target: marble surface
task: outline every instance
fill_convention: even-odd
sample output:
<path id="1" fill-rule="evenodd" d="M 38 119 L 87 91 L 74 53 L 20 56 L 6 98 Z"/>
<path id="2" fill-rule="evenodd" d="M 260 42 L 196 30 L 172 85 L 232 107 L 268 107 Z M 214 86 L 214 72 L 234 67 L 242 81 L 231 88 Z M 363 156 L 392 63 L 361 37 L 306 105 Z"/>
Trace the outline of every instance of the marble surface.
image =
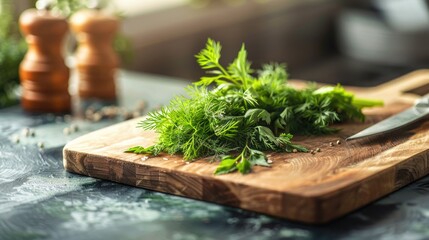
<path id="1" fill-rule="evenodd" d="M 118 119 L 103 120 L 96 123 L 76 118 L 70 119 L 49 114 L 29 115 L 23 112 L 18 106 L 0 110 L 0 239 L 172 239 L 179 240 L 208 239 L 377 239 L 429 239 L 429 177 L 424 178 L 359 210 L 340 219 L 325 225 L 315 226 L 301 224 L 242 210 L 146 190 L 69 173 L 64 170 L 62 164 L 62 147 L 69 141 L 85 133 L 116 123 Z M 166 103 L 176 94 L 185 94 L 186 81 L 155 76 L 122 72 L 119 83 L 121 97 L 118 102 L 123 106 L 131 108 L 138 100 L 145 100 L 148 104 L 147 110 Z M 62 130 L 71 124 L 77 124 L 80 130 L 69 135 L 64 135 Z M 36 133 L 34 137 L 22 137 L 22 130 L 26 128 L 32 128 Z M 20 136 L 20 142 L 15 144 L 13 136 Z M 46 146 L 42 149 L 36 145 L 41 141 Z"/>

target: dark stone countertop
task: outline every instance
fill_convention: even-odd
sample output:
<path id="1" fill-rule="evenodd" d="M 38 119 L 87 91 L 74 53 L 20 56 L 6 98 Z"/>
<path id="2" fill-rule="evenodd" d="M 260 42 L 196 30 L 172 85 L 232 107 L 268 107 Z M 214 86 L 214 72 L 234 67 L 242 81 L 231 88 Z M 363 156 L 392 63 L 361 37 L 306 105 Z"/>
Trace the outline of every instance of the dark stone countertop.
<path id="1" fill-rule="evenodd" d="M 429 177 L 424 178 L 357 211 L 329 224 L 317 226 L 305 225 L 242 210 L 156 192 L 69 173 L 65 171 L 62 165 L 62 147 L 69 141 L 83 134 L 119 122 L 115 119 L 105 120 L 96 123 L 76 118 L 70 119 L 49 114 L 29 115 L 23 112 L 19 106 L 0 110 L 0 239 L 175 239 L 179 240 L 208 239 L 378 239 L 429 239 Z M 120 105 L 131 108 L 140 100 L 146 100 L 150 109 L 166 103 L 175 95 L 185 93 L 184 88 L 189 82 L 176 79 L 125 72 L 121 72 L 119 80 Z M 80 130 L 69 135 L 63 135 L 63 129 L 71 124 L 77 124 Z M 34 129 L 36 135 L 32 137 L 22 137 L 21 133 L 24 128 Z M 15 144 L 12 140 L 15 135 L 20 137 L 20 142 Z M 37 142 L 43 142 L 45 146 L 42 150 L 37 146 Z"/>

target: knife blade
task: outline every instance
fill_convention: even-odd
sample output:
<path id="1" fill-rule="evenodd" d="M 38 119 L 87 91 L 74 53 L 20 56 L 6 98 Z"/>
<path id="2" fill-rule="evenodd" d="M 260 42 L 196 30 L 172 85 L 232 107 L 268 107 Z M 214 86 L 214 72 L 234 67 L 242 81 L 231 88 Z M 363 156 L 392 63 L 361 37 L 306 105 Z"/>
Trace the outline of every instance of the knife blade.
<path id="1" fill-rule="evenodd" d="M 429 116 L 429 94 L 427 94 L 416 101 L 416 103 L 411 107 L 399 113 L 377 123 L 365 129 L 358 133 L 347 138 L 346 140 L 352 140 L 356 139 L 390 132 L 398 129 L 415 122 L 425 117 Z"/>

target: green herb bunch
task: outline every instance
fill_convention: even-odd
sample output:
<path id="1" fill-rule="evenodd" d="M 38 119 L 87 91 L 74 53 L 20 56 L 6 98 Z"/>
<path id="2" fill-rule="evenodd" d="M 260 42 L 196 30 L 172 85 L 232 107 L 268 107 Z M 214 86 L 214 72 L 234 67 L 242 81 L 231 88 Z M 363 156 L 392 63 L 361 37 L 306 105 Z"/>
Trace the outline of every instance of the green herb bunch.
<path id="1" fill-rule="evenodd" d="M 26 50 L 26 47 L 23 41 L 16 40 L 11 38 L 4 38 L 0 37 L 0 96 L 0 108 L 8 106 L 16 102 L 14 91 L 19 84 L 19 65 L 23 58 Z"/>
<path id="2" fill-rule="evenodd" d="M 341 86 L 317 88 L 312 86 L 302 90 L 295 89 L 287 84 L 288 77 L 284 65 L 276 64 L 264 65 L 260 71 L 255 72 L 247 60 L 247 52 L 243 45 L 234 61 L 226 67 L 222 66 L 219 61 L 221 56 L 221 43 L 209 39 L 205 47 L 196 57 L 198 63 L 208 74 L 188 88 L 189 97 L 181 96 L 177 97 L 159 111 L 151 112 L 146 119 L 139 123 L 139 127 L 148 130 L 155 130 L 159 135 L 158 141 L 155 145 L 147 147 L 138 146 L 130 148 L 127 152 L 156 155 L 163 151 L 170 154 L 181 153 L 185 160 L 191 161 L 200 157 L 215 156 L 221 160 L 214 174 L 222 174 L 237 171 L 244 174 L 250 172 L 253 165 L 270 166 L 265 151 L 286 152 L 298 151 L 307 152 L 305 147 L 292 143 L 293 134 L 327 134 L 337 130 L 329 126 L 336 122 L 355 119 L 363 121 L 364 117 L 361 111 L 362 107 L 380 105 L 378 101 L 358 100 L 350 93 L 345 91 Z"/>

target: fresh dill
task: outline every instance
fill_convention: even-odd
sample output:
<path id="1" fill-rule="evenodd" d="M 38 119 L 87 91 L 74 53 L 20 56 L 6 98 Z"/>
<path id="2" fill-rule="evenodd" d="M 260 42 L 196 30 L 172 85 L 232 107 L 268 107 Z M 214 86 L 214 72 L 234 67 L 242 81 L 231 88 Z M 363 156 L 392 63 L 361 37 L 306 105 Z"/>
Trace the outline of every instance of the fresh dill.
<path id="1" fill-rule="evenodd" d="M 270 167 L 265 151 L 284 152 L 308 152 L 305 147 L 292 143 L 293 134 L 328 134 L 338 130 L 330 127 L 333 123 L 351 120 L 365 120 L 361 108 L 383 104 L 379 101 L 355 99 L 353 94 L 346 91 L 340 86 L 317 88 L 313 86 L 300 90 L 287 85 L 288 76 L 284 65 L 278 64 L 265 65 L 257 72 L 253 70 L 247 59 L 247 52 L 243 44 L 234 61 L 226 67 L 220 64 L 221 52 L 221 44 L 208 38 L 206 46 L 196 57 L 198 64 L 207 72 L 207 76 L 203 76 L 200 80 L 187 88 L 190 97 L 179 96 L 172 100 L 169 105 L 158 111 L 149 113 L 147 118 L 139 123 L 139 127 L 148 130 L 154 130 L 160 135 L 155 145 L 147 147 L 138 146 L 130 148 L 126 152 L 157 155 L 161 152 L 165 152 L 169 154 L 183 154 L 183 158 L 188 162 L 202 157 L 215 156 L 221 161 L 214 174 L 223 174 L 237 171 L 243 174 L 250 172 L 254 165 Z"/>

